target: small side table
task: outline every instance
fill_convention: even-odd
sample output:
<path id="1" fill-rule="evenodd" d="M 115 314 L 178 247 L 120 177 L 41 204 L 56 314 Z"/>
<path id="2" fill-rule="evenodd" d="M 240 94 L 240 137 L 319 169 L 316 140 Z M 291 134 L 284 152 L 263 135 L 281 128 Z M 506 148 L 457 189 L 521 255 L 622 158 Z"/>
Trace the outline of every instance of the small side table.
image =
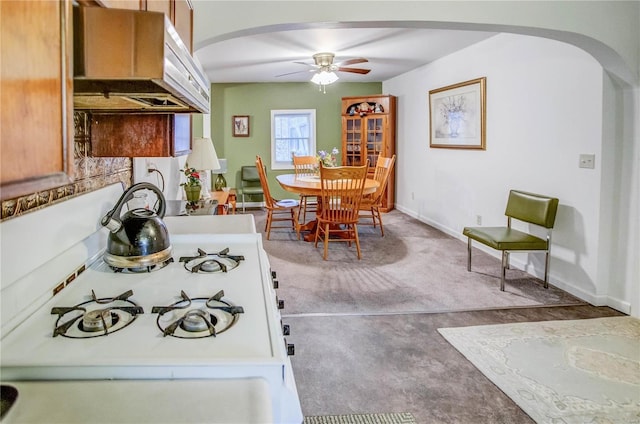
<path id="1" fill-rule="evenodd" d="M 230 188 L 229 192 L 228 193 L 228 204 L 230 204 L 232 212 L 230 213 L 234 214 L 236 213 L 236 209 L 237 193 L 235 188 Z"/>
<path id="2" fill-rule="evenodd" d="M 211 191 L 211 198 L 217 202 L 217 215 L 227 215 L 228 204 L 229 192 L 221 191 Z"/>

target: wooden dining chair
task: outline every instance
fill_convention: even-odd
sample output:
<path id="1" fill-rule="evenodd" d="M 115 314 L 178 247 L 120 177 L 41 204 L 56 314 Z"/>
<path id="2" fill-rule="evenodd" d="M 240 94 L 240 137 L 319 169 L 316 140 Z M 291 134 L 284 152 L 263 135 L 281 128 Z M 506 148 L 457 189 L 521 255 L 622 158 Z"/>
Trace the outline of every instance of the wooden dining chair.
<path id="1" fill-rule="evenodd" d="M 297 156 L 293 155 L 293 161 L 294 169 L 296 177 L 312 177 L 317 175 L 316 171 L 318 168 L 319 163 L 315 156 Z M 317 196 L 300 194 L 300 214 L 299 218 L 301 222 L 306 222 L 306 212 L 317 212 Z"/>
<path id="2" fill-rule="evenodd" d="M 300 236 L 298 218 L 299 201 L 292 199 L 287 199 L 279 200 L 275 199 L 271 196 L 267 178 L 266 171 L 260 156 L 256 156 L 256 166 L 261 184 L 264 194 L 265 207 L 267 211 L 267 217 L 265 227 L 266 237 L 268 241 L 270 237 L 270 232 L 272 228 L 289 228 L 289 226 L 273 226 L 273 222 L 291 222 L 291 227 L 296 233 L 299 240 Z"/>
<path id="3" fill-rule="evenodd" d="M 359 219 L 372 220 L 372 222 L 365 221 L 362 225 L 373 225 L 374 229 L 379 224 L 381 236 L 384 236 L 384 232 L 381 213 L 380 210 L 392 170 L 395 163 L 396 155 L 394 155 L 390 158 L 388 157 L 378 156 L 373 179 L 379 184 L 375 192 L 364 196 L 360 205 L 360 212 Z"/>
<path id="4" fill-rule="evenodd" d="M 363 166 L 325 167 L 320 164 L 320 172 L 321 194 L 315 237 L 315 246 L 317 247 L 319 238 L 323 240 L 324 248 L 323 260 L 327 260 L 328 250 L 328 243 L 336 241 L 347 242 L 350 247 L 352 241 L 356 243 L 357 257 L 361 260 L 361 252 L 357 228 L 359 209 L 367 176 L 368 162 Z M 332 234 L 336 236 L 332 238 Z"/>

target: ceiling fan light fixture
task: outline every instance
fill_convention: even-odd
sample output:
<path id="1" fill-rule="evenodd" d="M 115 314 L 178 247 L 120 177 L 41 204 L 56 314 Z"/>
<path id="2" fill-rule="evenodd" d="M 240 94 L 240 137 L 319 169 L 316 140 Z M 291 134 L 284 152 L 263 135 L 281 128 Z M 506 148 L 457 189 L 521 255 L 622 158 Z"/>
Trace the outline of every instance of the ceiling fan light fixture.
<path id="1" fill-rule="evenodd" d="M 335 72 L 329 71 L 330 72 L 324 71 L 318 72 L 320 73 L 315 73 L 311 80 L 314 83 L 322 86 L 324 85 L 328 85 L 333 83 L 339 79 Z"/>

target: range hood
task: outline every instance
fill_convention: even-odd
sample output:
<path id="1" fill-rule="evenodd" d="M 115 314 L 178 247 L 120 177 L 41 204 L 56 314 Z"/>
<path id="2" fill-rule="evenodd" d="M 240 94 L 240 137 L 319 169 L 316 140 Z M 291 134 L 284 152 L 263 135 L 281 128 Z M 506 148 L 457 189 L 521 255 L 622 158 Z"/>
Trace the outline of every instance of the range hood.
<path id="1" fill-rule="evenodd" d="M 170 21 L 163 13 L 93 7 L 74 7 L 74 109 L 88 111 L 172 113 L 181 112 L 191 112 L 210 113 L 210 84 L 200 65 L 192 57 Z"/>

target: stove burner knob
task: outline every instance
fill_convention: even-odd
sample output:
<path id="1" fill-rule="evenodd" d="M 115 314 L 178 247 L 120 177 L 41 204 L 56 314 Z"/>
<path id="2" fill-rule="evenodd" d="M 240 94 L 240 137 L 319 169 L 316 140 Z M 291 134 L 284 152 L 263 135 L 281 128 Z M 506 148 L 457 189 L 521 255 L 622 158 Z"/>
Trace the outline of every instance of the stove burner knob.
<path id="1" fill-rule="evenodd" d="M 277 303 L 278 301 L 277 306 L 278 304 L 278 309 L 284 309 L 284 300 L 278 300 Z"/>
<path id="2" fill-rule="evenodd" d="M 274 280 L 275 278 L 276 280 L 277 276 L 275 271 L 271 271 L 271 275 Z"/>
<path id="3" fill-rule="evenodd" d="M 290 335 L 290 325 L 286 324 L 282 326 L 283 334 L 283 335 L 287 336 Z"/>
<path id="4" fill-rule="evenodd" d="M 285 338 L 285 345 L 288 357 L 289 356 L 291 356 L 295 355 L 295 348 L 294 344 L 288 344 Z"/>
<path id="5" fill-rule="evenodd" d="M 278 280 L 275 280 L 274 278 L 273 283 L 273 287 L 274 289 L 278 289 L 279 288 L 279 284 Z"/>

